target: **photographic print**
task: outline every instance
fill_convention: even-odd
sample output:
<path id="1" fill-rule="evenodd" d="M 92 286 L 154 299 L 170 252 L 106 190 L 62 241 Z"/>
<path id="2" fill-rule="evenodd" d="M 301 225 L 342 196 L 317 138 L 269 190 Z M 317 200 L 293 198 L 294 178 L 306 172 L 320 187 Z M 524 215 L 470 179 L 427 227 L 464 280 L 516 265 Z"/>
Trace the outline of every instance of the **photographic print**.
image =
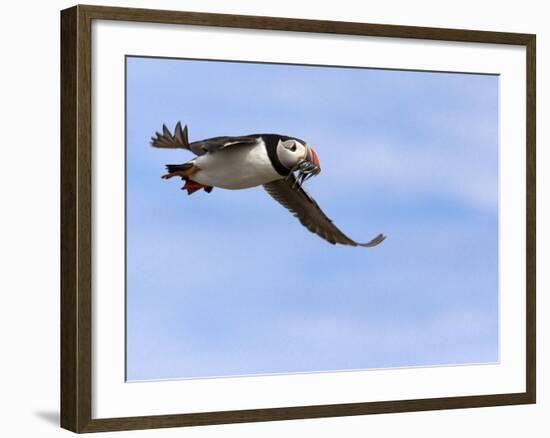
<path id="1" fill-rule="evenodd" d="M 497 363 L 499 359 L 498 233 L 499 229 L 499 76 L 494 74 L 361 68 L 344 66 L 282 64 L 199 59 L 126 56 L 126 379 L 133 381 L 263 375 Z"/>
<path id="2" fill-rule="evenodd" d="M 78 5 L 61 12 L 61 427 L 79 433 L 528 404 L 536 403 L 536 36 L 532 34 Z"/>

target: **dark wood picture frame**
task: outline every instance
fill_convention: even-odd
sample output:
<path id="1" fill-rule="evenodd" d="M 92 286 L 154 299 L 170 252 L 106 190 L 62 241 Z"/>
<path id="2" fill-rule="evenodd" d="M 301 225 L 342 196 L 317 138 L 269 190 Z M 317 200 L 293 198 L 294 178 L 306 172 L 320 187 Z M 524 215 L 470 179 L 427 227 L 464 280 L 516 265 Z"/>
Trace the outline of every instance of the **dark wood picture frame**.
<path id="1" fill-rule="evenodd" d="M 535 77 L 536 37 L 531 34 L 510 33 L 295 19 L 104 7 L 80 5 L 61 11 L 61 426 L 76 433 L 278 420 L 446 409 L 536 403 L 536 356 L 535 231 L 536 223 L 535 186 L 536 176 L 535 135 L 536 81 Z M 276 30 L 386 37 L 518 45 L 526 47 L 526 135 L 527 183 L 526 286 L 526 392 L 516 393 L 312 406 L 118 418 L 92 419 L 92 319 L 91 258 L 92 236 L 91 186 L 92 176 L 91 134 L 91 25 L 93 20 L 112 20 Z"/>

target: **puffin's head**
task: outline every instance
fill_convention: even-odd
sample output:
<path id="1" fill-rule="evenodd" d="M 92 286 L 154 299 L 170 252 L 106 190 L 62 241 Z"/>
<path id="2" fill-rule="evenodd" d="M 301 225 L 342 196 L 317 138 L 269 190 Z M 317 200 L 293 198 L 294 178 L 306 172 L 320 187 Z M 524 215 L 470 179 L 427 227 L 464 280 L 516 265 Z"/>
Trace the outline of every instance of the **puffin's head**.
<path id="1" fill-rule="evenodd" d="M 293 172 L 298 171 L 298 175 L 297 178 L 300 184 L 309 178 L 316 175 L 321 171 L 319 158 L 313 148 L 308 144 L 296 139 L 291 138 L 284 141 L 279 140 L 276 151 L 278 159 L 289 170 L 291 175 Z"/>

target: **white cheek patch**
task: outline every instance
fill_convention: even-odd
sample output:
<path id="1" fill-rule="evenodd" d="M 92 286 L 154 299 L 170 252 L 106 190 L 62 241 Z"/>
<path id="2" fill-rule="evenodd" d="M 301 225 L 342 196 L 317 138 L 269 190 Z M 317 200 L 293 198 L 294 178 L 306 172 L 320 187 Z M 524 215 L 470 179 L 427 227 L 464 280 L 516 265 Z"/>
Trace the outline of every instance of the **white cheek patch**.
<path id="1" fill-rule="evenodd" d="M 281 163 L 287 168 L 291 169 L 301 160 L 305 158 L 307 154 L 307 150 L 305 146 L 298 142 L 291 141 L 294 144 L 296 144 L 296 150 L 292 151 L 284 146 L 290 141 L 285 142 L 279 141 L 277 148 L 277 155 Z"/>
<path id="2" fill-rule="evenodd" d="M 277 147 L 277 156 L 282 165 L 288 168 L 292 168 L 296 163 L 296 158 L 293 152 L 286 148 L 282 142 L 280 141 Z"/>

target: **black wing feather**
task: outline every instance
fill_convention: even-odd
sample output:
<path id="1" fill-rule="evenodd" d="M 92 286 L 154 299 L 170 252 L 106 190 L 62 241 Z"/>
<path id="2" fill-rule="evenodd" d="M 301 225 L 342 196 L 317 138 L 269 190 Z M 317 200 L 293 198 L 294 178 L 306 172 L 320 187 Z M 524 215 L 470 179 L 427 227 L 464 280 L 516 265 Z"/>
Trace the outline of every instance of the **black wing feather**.
<path id="1" fill-rule="evenodd" d="M 332 244 L 340 244 L 353 246 L 372 247 L 377 245 L 385 239 L 384 235 L 380 234 L 370 241 L 365 243 L 359 243 L 351 239 L 347 236 L 333 224 L 332 220 L 327 217 L 316 202 L 301 186 L 297 185 L 294 176 L 288 178 L 274 181 L 263 186 L 268 193 L 277 201 L 288 210 L 310 231 L 318 235 Z"/>
<path id="2" fill-rule="evenodd" d="M 245 136 L 229 137 L 231 136 L 216 137 L 190 143 L 188 140 L 188 129 L 186 125 L 182 130 L 181 122 L 177 122 L 173 135 L 164 124 L 162 128 L 162 134 L 157 131 L 155 136 L 151 138 L 151 146 L 159 148 L 175 148 L 186 149 L 198 155 L 214 152 L 230 146 L 247 145 L 251 145 L 256 144 L 259 140 L 259 136 Z"/>
<path id="3" fill-rule="evenodd" d="M 191 151 L 197 155 L 201 155 L 218 151 L 227 147 L 230 147 L 246 145 L 254 145 L 259 141 L 259 137 L 249 136 L 237 136 L 235 137 L 227 136 L 216 137 L 194 142 L 189 145 Z"/>

